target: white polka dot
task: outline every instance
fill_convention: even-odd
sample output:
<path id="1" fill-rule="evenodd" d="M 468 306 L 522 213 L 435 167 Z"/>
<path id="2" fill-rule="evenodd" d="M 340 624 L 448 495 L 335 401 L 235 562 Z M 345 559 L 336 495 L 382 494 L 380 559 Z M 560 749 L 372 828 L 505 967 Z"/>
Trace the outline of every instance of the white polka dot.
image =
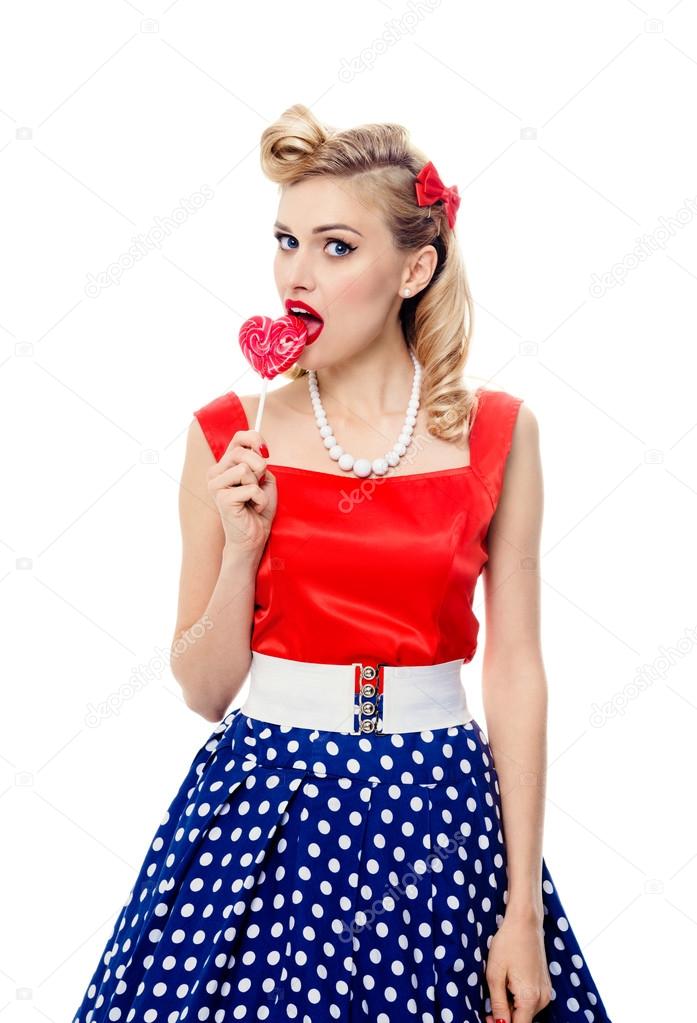
<path id="1" fill-rule="evenodd" d="M 424 1014 L 423 1023 L 436 1023 L 422 1006 L 438 1003 L 440 1023 L 459 1023 L 463 1015 L 484 1017 L 486 953 L 505 913 L 508 893 L 499 786 L 486 736 L 475 723 L 379 737 L 278 725 L 254 719 L 232 710 L 199 751 L 148 848 L 147 856 L 73 1022 L 154 1023 L 255 1023 L 283 1018 L 301 1023 L 341 1021 L 353 989 L 356 1012 L 379 1023 L 403 1023 Z M 557 1006 L 585 1023 L 601 1023 L 601 1004 L 550 878 L 541 882 L 546 928 L 545 948 Z"/>

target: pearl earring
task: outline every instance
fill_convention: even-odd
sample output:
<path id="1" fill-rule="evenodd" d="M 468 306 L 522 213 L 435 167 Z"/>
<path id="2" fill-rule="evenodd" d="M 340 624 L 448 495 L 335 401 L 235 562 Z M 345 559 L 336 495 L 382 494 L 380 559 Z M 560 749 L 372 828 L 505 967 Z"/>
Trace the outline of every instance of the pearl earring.
<path id="1" fill-rule="evenodd" d="M 410 289 L 406 288 L 403 291 L 403 296 L 405 297 L 407 297 L 411 294 Z"/>

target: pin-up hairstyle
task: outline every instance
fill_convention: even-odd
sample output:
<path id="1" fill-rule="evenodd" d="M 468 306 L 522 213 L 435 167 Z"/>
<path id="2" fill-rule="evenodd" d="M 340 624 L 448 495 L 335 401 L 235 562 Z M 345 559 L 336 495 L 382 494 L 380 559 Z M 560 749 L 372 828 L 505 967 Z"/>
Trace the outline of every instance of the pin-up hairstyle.
<path id="1" fill-rule="evenodd" d="M 473 305 L 455 232 L 449 225 L 442 200 L 425 207 L 417 203 L 415 179 L 429 159 L 411 143 L 406 128 L 392 123 L 369 124 L 339 131 L 324 125 L 301 103 L 288 108 L 261 136 L 261 166 L 264 174 L 282 187 L 315 176 L 324 175 L 348 180 L 360 202 L 380 211 L 398 249 L 407 252 L 431 244 L 437 251 L 437 264 L 429 284 L 415 296 L 403 299 L 399 314 L 405 339 L 423 367 L 421 401 L 427 412 L 428 433 L 452 442 L 460 441 L 477 403 L 474 390 L 466 386 L 463 374 L 467 359 L 473 320 Z M 305 375 L 307 371 L 295 365 L 284 374 L 292 380 Z"/>

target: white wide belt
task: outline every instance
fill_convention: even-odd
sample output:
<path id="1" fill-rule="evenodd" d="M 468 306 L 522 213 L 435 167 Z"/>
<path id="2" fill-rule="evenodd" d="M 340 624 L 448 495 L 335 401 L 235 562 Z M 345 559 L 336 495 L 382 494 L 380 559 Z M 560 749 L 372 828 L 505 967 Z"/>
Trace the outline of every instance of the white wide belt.
<path id="1" fill-rule="evenodd" d="M 384 734 L 432 729 L 467 723 L 472 717 L 460 675 L 463 658 L 426 666 L 391 666 L 380 662 L 341 664 L 331 664 L 297 661 L 252 651 L 249 691 L 240 711 L 252 718 L 293 727 L 329 730 L 353 734 Z"/>

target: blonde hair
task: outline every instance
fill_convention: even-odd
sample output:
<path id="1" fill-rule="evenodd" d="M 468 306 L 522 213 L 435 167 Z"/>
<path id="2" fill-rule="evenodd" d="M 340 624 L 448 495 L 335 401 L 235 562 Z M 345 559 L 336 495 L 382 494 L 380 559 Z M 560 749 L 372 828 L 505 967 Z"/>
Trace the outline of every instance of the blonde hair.
<path id="1" fill-rule="evenodd" d="M 417 205 L 414 180 L 428 158 L 410 143 L 407 129 L 395 123 L 366 124 L 340 132 L 320 123 L 306 105 L 294 104 L 262 132 L 260 153 L 262 172 L 282 187 L 313 176 L 326 175 L 352 180 L 360 200 L 380 210 L 398 250 L 410 250 L 433 244 L 438 255 L 436 268 L 428 285 L 416 297 L 403 299 L 399 314 L 405 339 L 423 367 L 421 401 L 427 412 L 427 429 L 430 435 L 454 442 L 462 439 L 464 428 L 476 411 L 476 395 L 465 384 L 463 372 L 467 359 L 473 319 L 473 305 L 455 233 L 450 229 L 441 200 L 428 208 Z M 293 380 L 305 375 L 307 371 L 295 365 L 283 374 Z"/>

